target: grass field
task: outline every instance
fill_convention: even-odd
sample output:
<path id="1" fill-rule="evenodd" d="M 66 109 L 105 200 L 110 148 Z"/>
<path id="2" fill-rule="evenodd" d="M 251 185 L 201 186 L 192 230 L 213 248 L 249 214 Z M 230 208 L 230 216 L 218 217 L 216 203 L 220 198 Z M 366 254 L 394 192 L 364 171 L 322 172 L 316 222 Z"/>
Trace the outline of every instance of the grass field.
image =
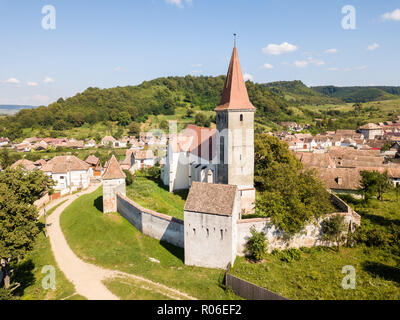
<path id="1" fill-rule="evenodd" d="M 187 191 L 174 194 L 167 191 L 166 188 L 161 185 L 161 182 L 157 183 L 144 177 L 138 176 L 133 183 L 133 184 L 127 187 L 127 196 L 145 208 L 175 217 L 183 220 L 183 210 L 187 195 Z"/>
<path id="2" fill-rule="evenodd" d="M 20 295 L 22 300 L 84 300 L 85 298 L 76 294 L 75 293 L 75 289 L 72 283 L 68 281 L 57 265 L 51 249 L 49 238 L 46 238 L 44 232 L 41 232 L 38 237 L 34 246 L 34 248 L 24 260 L 17 266 L 15 273 L 15 281 L 22 283 L 21 287 L 17 291 L 17 295 Z M 42 273 L 43 266 L 51 266 L 55 268 L 55 274 L 56 286 L 55 290 L 47 289 L 49 290 L 43 289 L 42 282 L 45 276 L 50 273 Z M 47 212 L 49 216 L 61 203 Z M 44 222 L 42 217 L 40 223 Z"/>
<path id="3" fill-rule="evenodd" d="M 115 269 L 144 277 L 148 279 L 182 291 L 197 298 L 204 299 L 229 299 L 235 297 L 225 290 L 223 285 L 224 271 L 220 270 L 201 268 L 185 266 L 183 262 L 184 254 L 183 250 L 164 242 L 145 236 L 118 214 L 103 215 L 102 210 L 102 188 L 91 194 L 83 196 L 72 203 L 64 212 L 61 217 L 61 226 L 65 236 L 71 248 L 81 259 L 94 264 L 111 269 Z M 121 294 L 123 298 L 129 298 L 129 293 L 124 284 L 107 283 L 115 293 Z M 157 259 L 160 263 L 152 262 L 150 258 Z"/>
<path id="4" fill-rule="evenodd" d="M 329 248 L 323 248 L 303 249 L 300 260 L 288 263 L 280 260 L 275 255 L 267 255 L 263 263 L 254 263 L 242 258 L 237 260 L 232 271 L 235 275 L 292 299 L 383 299 L 400 300 L 400 256 L 390 248 L 370 247 L 361 244 L 356 247 L 350 248 L 343 247 L 337 252 Z M 374 200 L 367 206 L 360 204 L 354 208 L 362 215 L 362 224 L 368 224 L 372 230 L 380 230 L 384 234 L 388 234 L 392 225 L 400 226 L 400 203 L 396 201 L 395 193 L 386 196 L 386 200 L 382 202 Z M 356 290 L 344 290 L 341 285 L 343 277 L 342 268 L 349 265 L 356 269 Z"/>

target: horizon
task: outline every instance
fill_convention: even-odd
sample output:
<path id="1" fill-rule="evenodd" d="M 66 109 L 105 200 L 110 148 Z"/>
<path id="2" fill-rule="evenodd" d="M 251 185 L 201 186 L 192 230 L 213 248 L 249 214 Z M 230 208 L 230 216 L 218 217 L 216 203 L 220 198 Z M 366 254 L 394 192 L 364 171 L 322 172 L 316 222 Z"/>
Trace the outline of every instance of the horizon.
<path id="1" fill-rule="evenodd" d="M 345 29 L 342 22 L 351 11 L 343 11 L 349 3 L 341 0 L 325 3 L 314 0 L 306 3 L 254 1 L 250 4 L 237 0 L 222 0 L 217 3 L 210 0 L 156 0 L 145 2 L 120 0 L 117 4 L 109 1 L 94 5 L 75 1 L 64 2 L 56 0 L 51 4 L 55 10 L 53 27 L 51 12 L 45 1 L 32 2 L 26 0 L 18 2 L 0 1 L 0 25 L 5 31 L 2 35 L 4 49 L 1 53 L 0 105 L 47 105 L 61 97 L 68 98 L 91 87 L 104 89 L 119 86 L 133 86 L 158 78 L 172 76 L 215 76 L 225 75 L 234 41 L 233 34 L 238 33 L 237 45 L 245 79 L 258 83 L 299 80 L 309 87 L 331 85 L 340 87 L 359 86 L 400 86 L 398 75 L 400 64 L 397 54 L 400 50 L 400 44 L 392 39 L 400 26 L 400 2 L 392 0 L 381 3 L 370 1 L 354 4 L 354 29 Z"/>

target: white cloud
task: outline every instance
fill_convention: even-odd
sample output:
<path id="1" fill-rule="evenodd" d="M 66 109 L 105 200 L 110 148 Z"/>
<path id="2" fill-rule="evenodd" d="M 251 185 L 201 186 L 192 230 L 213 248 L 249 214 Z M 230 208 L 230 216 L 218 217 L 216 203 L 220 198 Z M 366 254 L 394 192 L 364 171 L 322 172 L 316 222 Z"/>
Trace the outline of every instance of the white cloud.
<path id="1" fill-rule="evenodd" d="M 356 71 L 354 70 L 358 71 L 367 69 L 368 66 L 364 65 L 360 66 L 359 66 L 351 68 L 346 68 L 343 70 L 347 72 L 352 71 Z"/>
<path id="2" fill-rule="evenodd" d="M 202 73 L 204 71 L 200 70 L 192 70 L 191 73 L 193 75 L 197 75 Z"/>
<path id="3" fill-rule="evenodd" d="M 340 70 L 336 67 L 332 67 L 327 69 L 329 70 L 327 71 L 336 71 Z"/>
<path id="4" fill-rule="evenodd" d="M 48 104 L 50 102 L 50 98 L 47 96 L 42 95 L 38 94 L 31 97 L 28 97 L 24 98 L 27 102 L 30 101 L 34 103 L 32 104 Z"/>
<path id="5" fill-rule="evenodd" d="M 364 65 L 363 66 L 359 66 L 354 68 L 354 70 L 363 70 L 367 69 L 368 66 Z"/>
<path id="6" fill-rule="evenodd" d="M 293 52 L 297 50 L 299 48 L 298 47 L 287 42 L 283 42 L 283 43 L 279 45 L 277 44 L 270 44 L 266 47 L 262 49 L 263 53 L 273 55 L 279 55 L 285 53 Z"/>
<path id="7" fill-rule="evenodd" d="M 334 54 L 338 53 L 338 50 L 336 48 L 333 48 L 326 50 L 325 53 L 330 54 Z"/>
<path id="8" fill-rule="evenodd" d="M 249 81 L 254 81 L 254 79 L 253 75 L 249 74 L 250 73 L 245 73 L 243 76 L 245 81 L 251 80 Z"/>
<path id="9" fill-rule="evenodd" d="M 325 62 L 322 60 L 317 59 L 310 57 L 308 59 L 310 63 L 315 65 L 317 66 L 321 66 L 325 65 Z"/>
<path id="10" fill-rule="evenodd" d="M 166 3 L 173 5 L 175 5 L 180 8 L 183 8 L 184 7 L 184 3 L 188 4 L 192 4 L 192 0 L 166 0 Z"/>
<path id="11" fill-rule="evenodd" d="M 274 69 L 274 66 L 268 63 L 266 63 L 260 68 L 263 69 Z"/>
<path id="12" fill-rule="evenodd" d="M 300 68 L 304 68 L 308 66 L 309 62 L 307 61 L 296 61 L 293 63 L 296 67 Z"/>
<path id="13" fill-rule="evenodd" d="M 367 47 L 367 50 L 372 51 L 377 49 L 381 46 L 379 44 L 375 43 L 370 45 Z"/>
<path id="14" fill-rule="evenodd" d="M 391 20 L 396 21 L 400 21 L 400 9 L 395 9 L 394 11 L 385 13 L 386 14 L 381 15 L 382 20 L 384 21 Z"/>
<path id="15" fill-rule="evenodd" d="M 202 64 L 192 64 L 191 67 L 195 68 L 199 68 L 203 66 Z"/>
<path id="16" fill-rule="evenodd" d="M 54 83 L 54 79 L 50 78 L 51 77 L 47 77 L 42 81 L 45 83 Z"/>
<path id="17" fill-rule="evenodd" d="M 116 72 L 121 71 L 121 67 L 119 66 L 118 66 L 114 68 L 114 71 L 118 71 Z"/>
<path id="18" fill-rule="evenodd" d="M 18 84 L 16 85 L 20 84 L 20 81 L 18 79 L 14 78 L 10 78 L 4 82 L 7 82 L 5 83 L 12 84 Z"/>
<path id="19" fill-rule="evenodd" d="M 33 86 L 38 86 L 38 83 L 36 82 L 27 82 L 27 85 L 30 86 L 35 87 Z"/>

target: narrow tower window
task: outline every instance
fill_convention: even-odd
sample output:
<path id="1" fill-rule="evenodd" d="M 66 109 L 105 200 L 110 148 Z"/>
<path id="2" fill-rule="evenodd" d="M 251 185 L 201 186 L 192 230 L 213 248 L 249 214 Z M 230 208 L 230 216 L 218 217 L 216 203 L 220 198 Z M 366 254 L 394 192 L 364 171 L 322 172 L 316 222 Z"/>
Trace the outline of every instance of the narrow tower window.
<path id="1" fill-rule="evenodd" d="M 243 122 L 243 114 L 241 114 L 240 117 L 240 121 Z"/>
<path id="2" fill-rule="evenodd" d="M 221 229 L 220 231 L 221 235 L 221 240 L 223 240 L 223 232 L 225 232 Z"/>

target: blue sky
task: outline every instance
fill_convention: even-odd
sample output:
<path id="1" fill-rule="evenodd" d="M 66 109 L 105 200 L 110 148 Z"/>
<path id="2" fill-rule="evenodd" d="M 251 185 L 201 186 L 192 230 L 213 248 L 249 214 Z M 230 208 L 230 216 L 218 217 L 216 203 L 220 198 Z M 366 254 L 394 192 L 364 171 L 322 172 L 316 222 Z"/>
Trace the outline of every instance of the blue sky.
<path id="1" fill-rule="evenodd" d="M 297 0 L 84 0 L 0 0 L 0 104 L 47 104 L 61 97 L 67 97 L 83 91 L 90 86 L 104 88 L 137 84 L 158 77 L 173 75 L 218 75 L 226 73 L 233 44 L 233 32 L 238 33 L 238 49 L 243 71 L 247 78 L 259 83 L 283 80 L 301 80 L 308 85 L 400 85 L 400 0 L 349 0 L 343 1 Z M 42 28 L 42 7 L 51 4 L 56 10 L 56 30 L 46 30 Z M 355 7 L 356 30 L 342 29 L 342 8 L 347 5 Z"/>

